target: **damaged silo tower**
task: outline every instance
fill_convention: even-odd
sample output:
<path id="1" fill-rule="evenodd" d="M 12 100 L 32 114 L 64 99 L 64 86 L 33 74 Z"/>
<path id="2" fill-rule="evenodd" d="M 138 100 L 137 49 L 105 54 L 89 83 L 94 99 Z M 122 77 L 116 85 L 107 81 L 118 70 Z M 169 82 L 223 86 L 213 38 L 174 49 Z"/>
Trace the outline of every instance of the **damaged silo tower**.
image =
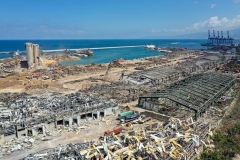
<path id="1" fill-rule="evenodd" d="M 39 45 L 37 44 L 33 44 L 33 53 L 35 66 L 38 66 L 39 60 Z"/>
<path id="2" fill-rule="evenodd" d="M 32 43 L 27 43 L 25 44 L 26 48 L 27 60 L 28 64 L 28 68 L 31 68 L 33 66 L 34 62 L 34 60 L 33 47 Z"/>
<path id="3" fill-rule="evenodd" d="M 28 64 L 28 68 L 30 68 L 37 67 L 39 64 L 40 55 L 39 46 L 38 44 L 27 43 L 25 44 L 26 48 L 27 60 Z"/>

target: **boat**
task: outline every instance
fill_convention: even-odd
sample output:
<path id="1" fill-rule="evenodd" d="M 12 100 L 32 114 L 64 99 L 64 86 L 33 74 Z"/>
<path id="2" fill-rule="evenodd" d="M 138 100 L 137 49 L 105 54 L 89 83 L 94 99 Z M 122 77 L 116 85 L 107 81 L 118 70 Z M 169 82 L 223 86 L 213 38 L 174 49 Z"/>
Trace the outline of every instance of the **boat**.
<path id="1" fill-rule="evenodd" d="M 83 56 L 88 57 L 89 56 L 93 56 L 93 51 L 90 50 L 90 49 L 87 49 L 83 50 L 76 50 L 74 54 L 72 55 L 77 56 Z"/>
<path id="2" fill-rule="evenodd" d="M 147 45 L 146 44 L 145 49 L 151 50 L 154 50 L 156 48 L 155 45 Z"/>

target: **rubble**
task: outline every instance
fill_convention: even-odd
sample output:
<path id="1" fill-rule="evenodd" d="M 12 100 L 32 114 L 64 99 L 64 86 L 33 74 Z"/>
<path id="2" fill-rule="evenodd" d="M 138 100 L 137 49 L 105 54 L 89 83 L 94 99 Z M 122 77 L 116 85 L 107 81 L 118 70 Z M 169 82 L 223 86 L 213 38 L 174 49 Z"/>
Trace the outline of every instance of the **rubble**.
<path id="1" fill-rule="evenodd" d="M 157 160 L 174 159 L 190 159 L 199 154 L 201 147 L 214 147 L 213 145 L 205 142 L 211 134 L 211 128 L 209 124 L 205 123 L 199 123 L 195 122 L 191 119 L 180 120 L 180 119 L 171 118 L 163 124 L 156 123 L 150 127 L 146 127 L 141 129 L 136 129 L 130 132 L 125 131 L 117 135 L 113 134 L 106 136 L 101 137 L 97 140 L 88 140 L 87 142 L 81 143 L 69 144 L 65 146 L 60 145 L 55 148 L 51 149 L 47 149 L 39 152 L 28 155 L 25 159 L 33 158 L 34 159 L 42 158 L 49 159 L 61 159 L 61 158 L 85 160 L 86 159 L 92 160 L 95 159 L 107 159 L 111 160 L 124 159 L 129 159 L 133 158 L 138 159 L 153 159 Z"/>
<path id="2" fill-rule="evenodd" d="M 157 112 L 168 114 L 168 115 L 178 117 L 194 116 L 195 120 L 199 117 L 201 117 L 205 111 L 222 97 L 230 88 L 234 87 L 236 80 L 236 78 L 230 75 L 223 74 L 219 73 L 206 73 L 204 74 L 196 74 L 192 76 L 171 84 L 162 89 L 160 89 L 144 94 L 139 97 L 138 105 L 143 108 Z"/>
<path id="3" fill-rule="evenodd" d="M 67 126 L 68 131 L 77 130 L 84 126 L 88 126 L 89 125 L 88 121 L 109 115 L 113 114 L 113 110 L 116 110 L 118 107 L 118 102 L 112 99 L 108 99 L 105 97 L 97 95 L 93 93 L 86 93 L 79 92 L 66 95 L 59 94 L 49 95 L 48 94 L 42 95 L 34 95 L 30 96 L 25 94 L 6 93 L 0 95 L 2 101 L 0 109 L 0 135 L 2 135 L 0 144 L 12 141 L 17 138 L 19 139 L 24 138 L 24 144 L 29 142 L 34 143 L 35 139 L 33 138 L 26 140 L 29 137 L 36 137 L 44 135 L 49 136 L 44 140 L 51 138 L 52 134 L 50 130 L 56 128 L 60 129 L 56 132 L 61 133 L 61 128 L 65 131 Z M 11 146 L 13 149 L 17 144 L 13 143 Z M 16 149 L 6 150 L 12 152 Z"/>
<path id="4" fill-rule="evenodd" d="M 240 60 L 239 60 L 240 58 L 236 57 L 234 57 L 230 59 L 226 62 L 228 63 L 223 64 L 221 67 L 217 68 L 222 71 L 220 72 L 227 73 L 234 73 L 232 74 L 240 73 Z"/>
<path id="5" fill-rule="evenodd" d="M 71 94 L 48 93 L 32 95 L 11 93 L 0 94 L 0 156 L 13 153 L 18 150 L 29 149 L 33 148 L 44 141 L 50 141 L 69 132 L 73 132 L 80 135 L 82 131 L 87 131 L 94 126 L 111 126 L 115 125 L 113 117 L 109 118 L 109 115 L 116 115 L 122 110 L 118 108 L 118 103 L 126 103 L 137 100 L 140 96 L 139 102 L 147 109 L 153 111 L 148 115 L 137 112 L 120 120 L 119 124 L 122 128 L 121 133 L 116 136 L 111 128 L 106 136 L 102 136 L 98 139 L 87 140 L 66 145 L 60 145 L 55 148 L 46 149 L 35 153 L 30 153 L 25 159 L 117 159 L 190 159 L 199 154 L 201 147 L 215 147 L 207 141 L 207 137 L 212 135 L 212 127 L 206 122 L 201 121 L 195 122 L 193 120 L 194 116 L 202 117 L 202 112 L 206 112 L 208 117 L 221 117 L 223 113 L 224 107 L 227 101 L 233 97 L 232 95 L 226 95 L 225 91 L 231 87 L 235 81 L 230 75 L 215 73 L 211 72 L 220 72 L 226 61 L 215 55 L 204 55 L 191 51 L 185 53 L 185 50 L 176 52 L 179 49 L 174 49 L 167 56 L 146 58 L 144 62 L 138 62 L 135 64 L 125 64 L 123 59 L 115 60 L 108 65 L 103 65 L 93 64 L 85 66 L 67 66 L 55 64 L 46 69 L 39 69 L 25 76 L 30 80 L 33 78 L 44 80 L 50 79 L 55 80 L 73 75 L 91 74 L 95 74 L 101 71 L 107 72 L 98 77 L 75 79 L 63 82 L 72 84 L 87 81 L 87 83 L 82 85 L 82 90 Z M 106 78 L 110 75 L 110 68 L 123 68 L 117 81 Z M 42 83 L 24 87 L 27 89 L 47 88 L 48 84 Z M 70 55 L 64 55 L 60 58 L 54 55 L 45 55 L 51 60 L 61 60 Z M 126 67 L 135 67 L 141 71 L 126 74 Z M 156 101 L 156 96 L 149 96 L 153 94 L 163 96 L 160 100 Z M 208 72 L 209 79 L 202 76 L 204 72 Z M 213 102 L 219 104 L 219 106 L 212 105 Z M 185 107 L 179 106 L 180 103 L 186 105 Z M 201 106 L 201 110 L 196 109 L 197 106 Z M 157 112 L 163 113 L 167 115 L 156 114 Z M 217 91 L 222 94 L 216 96 Z M 147 101 L 140 101 L 145 98 Z M 167 58 L 176 58 L 170 60 Z M 190 109 L 198 112 L 192 112 Z M 160 101 L 160 105 L 156 103 Z M 174 102 L 165 99 L 170 99 Z"/>

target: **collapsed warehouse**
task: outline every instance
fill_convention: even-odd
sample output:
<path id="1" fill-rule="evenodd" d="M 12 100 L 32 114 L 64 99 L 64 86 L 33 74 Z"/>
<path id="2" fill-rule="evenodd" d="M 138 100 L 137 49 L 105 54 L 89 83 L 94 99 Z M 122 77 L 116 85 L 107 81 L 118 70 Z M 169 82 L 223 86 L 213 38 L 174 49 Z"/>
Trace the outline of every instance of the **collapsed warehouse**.
<path id="1" fill-rule="evenodd" d="M 72 94 L 64 95 L 59 94 L 51 96 L 46 94 L 45 97 L 35 96 L 29 97 L 24 94 L 20 95 L 7 93 L 3 94 L 1 98 L 8 99 L 8 101 L 1 103 L 0 108 L 0 135 L 3 136 L 0 141 L 2 143 L 11 139 L 16 138 L 20 138 L 26 136 L 34 136 L 40 134 L 48 134 L 51 129 L 55 128 L 59 125 L 69 126 L 78 125 L 87 118 L 96 119 L 100 117 L 104 117 L 113 113 L 118 107 L 118 101 L 111 99 L 110 100 L 105 97 L 90 93 L 86 94 L 81 92 L 73 93 Z"/>
<path id="2" fill-rule="evenodd" d="M 174 67 L 170 66 L 169 67 L 165 67 L 161 68 L 161 71 L 159 68 L 155 68 L 144 70 L 139 72 L 135 72 L 127 77 L 126 79 L 127 81 L 137 85 L 141 85 L 152 82 L 151 83 L 155 86 L 158 85 L 162 83 L 167 83 L 167 82 L 172 80 L 176 80 L 181 76 L 182 76 L 180 71 L 175 69 Z"/>
<path id="3" fill-rule="evenodd" d="M 135 72 L 127 76 L 126 81 L 133 84 L 137 85 L 141 85 L 145 84 L 150 83 L 154 86 L 158 86 L 159 87 L 163 84 L 167 84 L 172 83 L 179 80 L 192 75 L 192 74 L 204 72 L 214 69 L 218 66 L 220 65 L 221 61 L 220 62 L 220 57 L 216 56 L 205 56 L 207 57 L 193 58 L 191 57 L 182 62 L 178 62 L 173 65 L 166 66 L 148 69 L 137 72 Z"/>
<path id="4" fill-rule="evenodd" d="M 212 56 L 196 57 L 194 58 L 190 57 L 185 61 L 177 63 L 173 65 L 157 67 L 143 70 L 135 72 L 128 74 L 125 72 L 121 72 L 123 73 L 119 81 L 115 82 L 108 81 L 105 79 L 97 79 L 91 78 L 88 84 L 84 86 L 84 90 L 100 94 L 110 98 L 117 99 L 121 103 L 127 103 L 136 100 L 142 94 L 153 90 L 157 88 L 164 88 L 165 86 L 190 76 L 194 74 L 205 72 L 210 70 L 214 70 L 218 66 L 220 66 L 221 62 L 221 57 L 210 55 Z M 96 83 L 97 84 L 89 83 L 94 81 L 99 82 L 100 80 L 102 84 Z M 78 82 L 73 82 L 76 83 Z"/>
<path id="5" fill-rule="evenodd" d="M 138 86 L 131 84 L 127 84 L 126 82 L 120 81 L 118 82 L 113 82 L 110 84 L 95 85 L 91 85 L 87 90 L 93 92 L 93 93 L 95 92 L 101 95 L 103 95 L 109 98 L 117 99 L 119 103 L 128 103 L 128 102 L 137 100 L 139 95 L 143 93 L 144 91 L 148 90 L 149 86 L 146 85 Z"/>
<path id="6" fill-rule="evenodd" d="M 234 86 L 236 80 L 237 79 L 229 75 L 218 73 L 207 73 L 203 74 L 197 74 L 182 80 L 174 83 L 162 89 L 139 96 L 138 106 L 146 109 L 161 113 L 171 114 L 171 116 L 175 116 L 180 114 L 184 115 L 184 111 L 189 117 L 194 115 L 195 120 L 205 112 L 207 108 L 208 108 L 218 101 L 230 88 Z M 192 113 L 194 114 L 189 114 L 189 112 Z"/>

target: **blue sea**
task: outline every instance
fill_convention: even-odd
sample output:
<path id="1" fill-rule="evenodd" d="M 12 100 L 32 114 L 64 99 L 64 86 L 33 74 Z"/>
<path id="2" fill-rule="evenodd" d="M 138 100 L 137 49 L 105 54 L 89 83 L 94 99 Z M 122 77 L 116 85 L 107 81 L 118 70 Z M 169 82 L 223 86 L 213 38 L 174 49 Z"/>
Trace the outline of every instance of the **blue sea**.
<path id="1" fill-rule="evenodd" d="M 202 40 L 192 39 L 134 39 L 125 39 L 117 40 L 110 39 L 112 40 L 0 40 L 0 59 L 10 57 L 13 55 L 9 54 L 3 54 L 6 52 L 13 52 L 18 50 L 21 52 L 20 55 L 26 55 L 25 50 L 25 43 L 28 42 L 39 44 L 41 50 L 59 50 L 57 49 L 63 50 L 67 49 L 96 48 L 92 49 L 94 53 L 94 57 L 83 57 L 79 60 L 75 61 L 69 61 L 61 62 L 61 64 L 85 64 L 98 63 L 98 64 L 110 62 L 115 59 L 123 58 L 127 60 L 152 56 L 157 56 L 162 55 L 165 53 L 152 50 L 148 50 L 144 49 L 143 45 L 152 44 L 157 46 L 155 47 L 180 47 L 194 49 L 205 49 L 205 47 L 200 46 L 200 43 L 207 41 L 203 39 Z M 130 48 L 126 48 L 123 46 L 133 46 Z M 115 48 L 104 48 L 106 47 L 117 47 Z"/>

